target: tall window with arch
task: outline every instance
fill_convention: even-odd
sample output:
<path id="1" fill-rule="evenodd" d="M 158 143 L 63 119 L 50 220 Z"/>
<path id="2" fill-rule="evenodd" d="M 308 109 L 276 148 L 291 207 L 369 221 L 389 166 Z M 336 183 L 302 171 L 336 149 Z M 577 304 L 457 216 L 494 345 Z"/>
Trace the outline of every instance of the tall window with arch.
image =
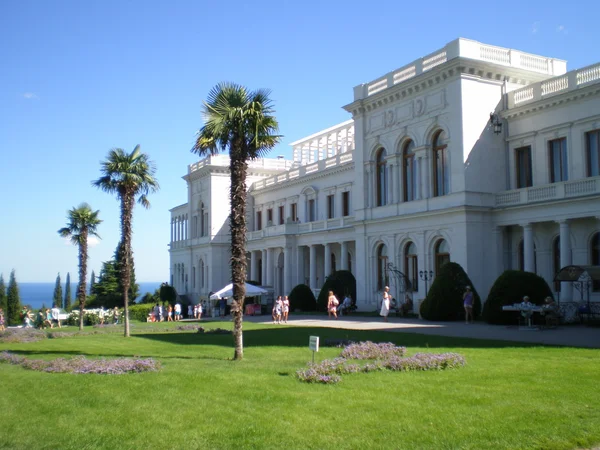
<path id="1" fill-rule="evenodd" d="M 200 236 L 205 236 L 205 208 L 204 203 L 201 203 L 200 210 Z"/>
<path id="2" fill-rule="evenodd" d="M 196 268 L 194 265 L 192 268 L 192 288 L 196 289 Z"/>
<path id="3" fill-rule="evenodd" d="M 433 173 L 434 177 L 433 184 L 433 196 L 441 196 L 449 194 L 449 173 L 447 149 L 444 132 L 441 130 L 436 132 L 432 140 L 433 160 Z"/>
<path id="4" fill-rule="evenodd" d="M 449 247 L 445 239 L 441 239 L 436 242 L 435 247 L 435 272 L 436 276 L 438 275 L 440 270 L 442 266 L 450 261 L 450 254 Z"/>
<path id="5" fill-rule="evenodd" d="M 200 264 L 200 287 L 203 288 L 205 287 L 205 268 L 204 263 L 201 259 Z"/>
<path id="6" fill-rule="evenodd" d="M 387 201 L 387 167 L 386 156 L 387 154 L 385 148 L 381 148 L 377 151 L 376 158 L 376 206 L 382 206 L 386 205 Z"/>
<path id="7" fill-rule="evenodd" d="M 403 146 L 402 156 L 403 155 L 402 171 L 403 181 L 403 202 L 412 201 L 416 199 L 416 172 L 415 155 L 414 150 L 415 146 L 414 141 L 410 140 Z"/>
<path id="8" fill-rule="evenodd" d="M 418 263 L 417 246 L 412 242 L 410 242 L 405 245 L 404 250 L 404 272 L 410 283 L 413 292 L 418 292 Z"/>
<path id="9" fill-rule="evenodd" d="M 590 265 L 600 266 L 600 232 L 596 232 L 592 237 L 590 241 Z M 600 280 L 594 280 L 592 285 L 592 289 L 595 293 L 600 291 Z"/>
<path id="10" fill-rule="evenodd" d="M 385 244 L 380 244 L 377 249 L 377 290 L 383 290 L 383 288 L 389 284 L 388 274 L 387 269 L 388 259 L 388 255 L 387 248 Z"/>

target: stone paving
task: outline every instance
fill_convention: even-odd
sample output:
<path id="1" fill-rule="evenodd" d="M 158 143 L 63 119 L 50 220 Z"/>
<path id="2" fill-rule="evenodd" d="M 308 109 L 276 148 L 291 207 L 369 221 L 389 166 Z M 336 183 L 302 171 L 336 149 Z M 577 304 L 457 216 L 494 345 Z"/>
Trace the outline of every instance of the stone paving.
<path id="1" fill-rule="evenodd" d="M 286 326 L 317 327 L 325 327 L 358 330 L 378 330 L 444 336 L 532 343 L 537 343 L 543 345 L 559 345 L 577 347 L 600 348 L 600 328 L 588 327 L 581 325 L 570 325 L 546 330 L 528 329 L 499 325 L 491 325 L 483 323 L 467 324 L 460 322 L 431 322 L 418 319 L 409 319 L 390 317 L 389 322 L 385 322 L 380 317 L 350 316 L 343 316 L 337 320 L 329 319 L 323 315 L 300 315 L 296 316 L 292 314 Z M 260 316 L 244 316 L 244 320 L 259 323 L 272 323 L 271 317 L 266 315 Z"/>

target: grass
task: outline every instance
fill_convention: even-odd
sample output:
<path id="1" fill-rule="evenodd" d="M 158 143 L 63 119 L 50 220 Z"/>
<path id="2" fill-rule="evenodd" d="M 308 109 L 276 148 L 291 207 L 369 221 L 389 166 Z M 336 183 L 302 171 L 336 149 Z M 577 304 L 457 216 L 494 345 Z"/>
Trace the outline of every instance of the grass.
<path id="1" fill-rule="evenodd" d="M 157 358 L 162 364 L 161 372 L 114 376 L 96 375 L 50 374 L 25 370 L 18 366 L 0 364 L 0 448 L 73 449 L 265 448 L 312 449 L 332 448 L 541 449 L 564 449 L 590 447 L 600 442 L 599 350 L 536 346 L 524 344 L 383 332 L 289 327 L 245 323 L 245 360 L 233 363 L 232 337 L 228 335 L 203 335 L 186 331 L 156 332 L 177 324 L 134 324 L 132 338 L 126 340 L 118 333 L 107 332 L 27 343 L 0 343 L 0 349 L 33 358 L 51 358 L 81 354 L 91 357 L 139 356 Z M 412 373 L 377 373 L 345 375 L 338 385 L 314 385 L 299 382 L 293 375 L 311 359 L 308 336 L 394 342 L 408 347 L 408 355 L 421 351 L 462 353 L 467 360 L 467 366 L 458 370 Z M 324 348 L 317 354 L 317 361 L 339 355 L 340 349 Z M 205 327 L 231 328 L 231 322 L 213 322 Z"/>

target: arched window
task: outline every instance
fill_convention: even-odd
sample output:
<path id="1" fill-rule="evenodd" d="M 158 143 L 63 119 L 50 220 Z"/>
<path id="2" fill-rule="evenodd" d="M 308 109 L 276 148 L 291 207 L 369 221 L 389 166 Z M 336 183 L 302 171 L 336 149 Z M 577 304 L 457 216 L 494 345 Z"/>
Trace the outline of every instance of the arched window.
<path id="1" fill-rule="evenodd" d="M 201 288 L 204 288 L 205 286 L 205 270 L 204 263 L 201 259 L 200 264 L 200 284 Z"/>
<path id="2" fill-rule="evenodd" d="M 433 191 L 433 196 L 441 196 L 449 194 L 449 172 L 447 156 L 447 146 L 444 142 L 443 131 L 439 130 L 434 136 L 433 141 L 433 172 L 434 176 Z"/>
<path id="3" fill-rule="evenodd" d="M 389 282 L 387 270 L 388 259 L 387 248 L 385 244 L 380 244 L 377 250 L 377 289 L 382 290 Z"/>
<path id="4" fill-rule="evenodd" d="M 405 201 L 413 201 L 416 197 L 416 172 L 415 155 L 414 151 L 415 145 L 411 139 L 404 146 L 402 154 L 403 154 L 403 188 L 404 192 L 403 199 Z"/>
<path id="5" fill-rule="evenodd" d="M 449 248 L 447 243 L 443 238 L 437 241 L 435 248 L 435 271 L 436 277 L 439 272 L 440 268 L 445 264 L 450 261 L 450 255 Z"/>
<path id="6" fill-rule="evenodd" d="M 414 292 L 418 292 L 418 261 L 417 250 L 416 245 L 412 242 L 410 242 L 405 245 L 404 250 L 404 272 L 411 284 L 412 290 Z"/>
<path id="7" fill-rule="evenodd" d="M 600 232 L 594 234 L 590 242 L 590 265 L 600 266 Z M 600 280 L 594 280 L 593 283 L 592 288 L 594 292 L 600 291 Z"/>
<path id="8" fill-rule="evenodd" d="M 524 271 L 525 270 L 524 263 L 524 242 L 525 241 L 521 240 L 518 247 L 518 270 Z M 537 273 L 537 253 L 535 243 L 534 246 L 534 272 Z"/>
<path id="9" fill-rule="evenodd" d="M 387 174 L 386 153 L 385 149 L 382 148 L 378 150 L 376 158 L 376 206 L 384 206 L 387 202 Z"/>
<path id="10" fill-rule="evenodd" d="M 205 234 L 205 208 L 204 203 L 201 204 L 200 213 L 200 236 L 205 236 L 206 232 Z"/>
<path id="11" fill-rule="evenodd" d="M 196 287 L 196 268 L 194 265 L 192 268 L 192 288 L 195 289 Z"/>
<path id="12" fill-rule="evenodd" d="M 560 236 L 558 236 L 554 239 L 552 248 L 553 268 L 553 276 L 559 272 L 561 268 L 560 262 L 561 258 L 560 251 Z M 560 292 L 561 282 L 555 282 L 554 287 L 556 292 Z"/>

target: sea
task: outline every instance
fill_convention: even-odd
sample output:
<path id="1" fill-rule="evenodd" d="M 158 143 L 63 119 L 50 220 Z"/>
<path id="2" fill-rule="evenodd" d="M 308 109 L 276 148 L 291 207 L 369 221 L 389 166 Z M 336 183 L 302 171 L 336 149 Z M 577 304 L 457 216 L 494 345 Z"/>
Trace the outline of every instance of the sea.
<path id="1" fill-rule="evenodd" d="M 52 306 L 55 284 L 56 283 L 18 283 L 21 305 L 28 305 L 33 309 L 39 309 L 44 304 L 48 307 Z M 138 301 L 147 293 L 154 293 L 160 286 L 162 282 L 139 282 L 140 294 L 136 301 Z M 77 283 L 72 283 L 71 288 L 71 294 L 72 302 L 74 302 L 76 297 L 77 287 Z M 62 288 L 64 297 L 65 289 L 66 285 L 63 283 Z"/>

